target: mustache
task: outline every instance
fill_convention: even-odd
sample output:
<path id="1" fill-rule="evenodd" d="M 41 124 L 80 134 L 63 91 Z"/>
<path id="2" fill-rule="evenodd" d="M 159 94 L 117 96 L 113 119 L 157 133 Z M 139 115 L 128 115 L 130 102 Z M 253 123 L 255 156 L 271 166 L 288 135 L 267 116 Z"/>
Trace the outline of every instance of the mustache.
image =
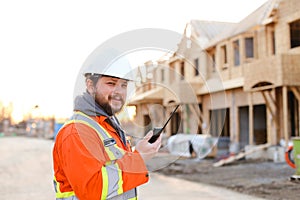
<path id="1" fill-rule="evenodd" d="M 121 95 L 117 94 L 113 94 L 115 95 L 109 95 L 108 98 L 110 100 L 114 99 L 112 100 L 118 100 L 124 102 L 124 99 Z"/>

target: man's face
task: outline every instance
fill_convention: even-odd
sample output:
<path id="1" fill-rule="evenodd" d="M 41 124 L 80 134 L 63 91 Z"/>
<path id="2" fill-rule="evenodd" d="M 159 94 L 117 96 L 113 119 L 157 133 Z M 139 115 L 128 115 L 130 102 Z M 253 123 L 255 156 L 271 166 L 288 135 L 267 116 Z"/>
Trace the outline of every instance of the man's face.
<path id="1" fill-rule="evenodd" d="M 122 108 L 124 105 L 126 100 L 127 90 L 128 81 L 127 80 L 111 77 L 102 76 L 98 81 L 94 89 L 95 99 L 98 104 L 108 113 L 106 114 L 112 115 L 119 112 Z"/>

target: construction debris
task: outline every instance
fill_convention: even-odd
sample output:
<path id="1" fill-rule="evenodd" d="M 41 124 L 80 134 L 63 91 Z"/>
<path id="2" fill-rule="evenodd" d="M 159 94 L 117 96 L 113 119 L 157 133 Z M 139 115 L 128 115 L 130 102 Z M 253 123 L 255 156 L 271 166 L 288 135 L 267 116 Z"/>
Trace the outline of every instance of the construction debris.
<path id="1" fill-rule="evenodd" d="M 228 158 L 222 159 L 212 165 L 215 167 L 219 167 L 233 162 L 241 159 L 250 154 L 254 153 L 258 151 L 263 150 L 271 146 L 271 144 L 267 143 L 265 144 L 259 145 L 254 148 L 253 148 L 250 150 L 245 152 L 241 152 L 236 155 L 229 156 Z"/>

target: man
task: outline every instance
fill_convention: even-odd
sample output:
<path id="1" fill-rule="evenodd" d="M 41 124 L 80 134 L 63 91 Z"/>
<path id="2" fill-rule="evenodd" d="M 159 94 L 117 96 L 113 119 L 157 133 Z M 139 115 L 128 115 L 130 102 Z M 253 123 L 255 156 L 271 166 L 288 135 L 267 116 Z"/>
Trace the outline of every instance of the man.
<path id="1" fill-rule="evenodd" d="M 137 199 L 136 187 L 147 182 L 149 178 L 145 162 L 153 157 L 157 152 L 161 144 L 161 137 L 155 142 L 151 144 L 147 141 L 152 137 L 152 130 L 142 139 L 137 144 L 133 153 L 124 133 L 115 115 L 115 114 L 121 111 L 125 103 L 127 92 L 128 82 L 130 78 L 126 77 L 127 73 L 125 69 L 131 69 L 129 64 L 126 59 L 116 57 L 112 50 L 105 51 L 96 49 L 96 57 L 93 53 L 85 63 L 86 92 L 82 95 L 76 96 L 74 107 L 75 112 L 72 118 L 62 127 L 57 136 L 53 150 L 54 176 L 54 182 L 56 193 L 56 199 L 62 199 L 66 200 L 73 199 L 88 200 L 111 199 Z"/>

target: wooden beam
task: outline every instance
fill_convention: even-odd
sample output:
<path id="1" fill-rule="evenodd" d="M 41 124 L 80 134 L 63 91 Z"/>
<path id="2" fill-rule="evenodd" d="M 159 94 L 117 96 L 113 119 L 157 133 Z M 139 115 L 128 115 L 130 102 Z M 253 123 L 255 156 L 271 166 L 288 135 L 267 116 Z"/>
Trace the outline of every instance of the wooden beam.
<path id="1" fill-rule="evenodd" d="M 268 90 L 265 92 L 269 95 L 268 96 L 272 103 L 274 110 L 276 110 L 276 101 L 272 95 L 270 90 Z"/>
<path id="2" fill-rule="evenodd" d="M 268 100 L 268 98 L 267 98 L 265 93 L 263 92 L 265 91 L 261 91 L 262 94 L 265 101 L 266 105 L 272 116 L 272 118 L 273 118 L 277 117 L 275 116 L 275 112 L 272 108 Z"/>
<path id="3" fill-rule="evenodd" d="M 283 106 L 283 128 L 285 143 L 287 149 L 288 147 L 289 138 L 288 129 L 288 102 L 287 91 L 287 87 L 285 86 L 283 86 L 282 89 Z"/>
<path id="4" fill-rule="evenodd" d="M 272 122 L 274 123 L 275 127 L 276 134 L 277 136 L 277 131 L 279 128 L 280 127 L 278 117 L 280 116 L 276 115 L 277 113 L 277 108 L 275 100 L 272 96 L 269 91 L 266 91 L 269 96 L 269 98 L 267 97 L 265 92 L 263 91 L 261 91 L 261 92 L 266 103 L 267 108 L 270 113 L 272 116 Z M 268 136 L 268 141 L 272 143 L 273 144 L 276 142 L 274 141 L 269 141 L 271 136 L 272 135 L 268 135 L 269 137 Z M 277 139 L 276 137 L 276 141 L 277 143 Z"/>
<path id="5" fill-rule="evenodd" d="M 222 166 L 226 164 L 228 164 L 241 159 L 248 155 L 252 154 L 258 151 L 261 151 L 265 149 L 270 147 L 271 145 L 270 143 L 266 143 L 261 145 L 256 146 L 249 150 L 245 152 L 241 152 L 236 155 L 234 155 L 224 159 L 222 159 L 219 161 L 213 164 L 214 167 L 218 167 Z"/>
<path id="6" fill-rule="evenodd" d="M 248 96 L 249 112 L 249 144 L 252 145 L 254 144 L 254 129 L 253 114 L 253 107 L 252 92 L 250 92 L 249 94 L 248 92 Z"/>
<path id="7" fill-rule="evenodd" d="M 271 85 L 266 85 L 268 86 L 264 86 L 253 88 L 250 89 L 251 92 L 256 92 L 263 91 L 275 88 L 277 86 Z"/>
<path id="8" fill-rule="evenodd" d="M 203 121 L 204 123 L 203 118 L 203 114 L 199 107 L 198 108 L 198 104 L 191 104 L 190 107 L 191 112 L 196 116 L 198 117 L 200 125 L 202 126 Z"/>
<path id="9" fill-rule="evenodd" d="M 193 115 L 197 117 L 197 134 L 199 130 L 200 127 L 202 133 L 203 128 L 202 127 L 203 121 L 203 117 L 202 113 L 198 104 L 190 104 L 190 109 Z"/>
<path id="10" fill-rule="evenodd" d="M 299 103 L 300 101 L 300 94 L 297 88 L 293 86 L 291 87 L 290 88 L 297 99 Z"/>

